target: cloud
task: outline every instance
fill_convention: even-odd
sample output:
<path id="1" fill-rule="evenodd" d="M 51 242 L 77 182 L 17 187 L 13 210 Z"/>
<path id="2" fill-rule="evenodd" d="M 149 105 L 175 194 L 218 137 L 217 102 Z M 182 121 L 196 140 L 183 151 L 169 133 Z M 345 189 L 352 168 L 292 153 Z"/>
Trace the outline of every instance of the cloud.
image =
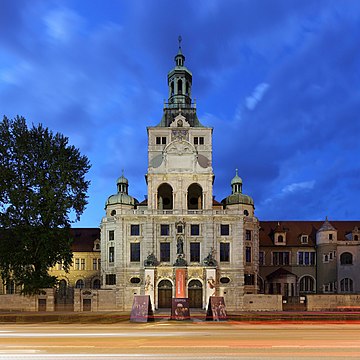
<path id="1" fill-rule="evenodd" d="M 309 190 L 313 189 L 315 184 L 315 180 L 311 180 L 313 181 L 309 181 L 294 183 L 287 185 L 282 189 L 282 193 L 286 194 L 287 193 L 293 193 L 305 190 Z"/>
<path id="2" fill-rule="evenodd" d="M 46 25 L 47 33 L 56 41 L 68 42 L 75 34 L 77 34 L 83 25 L 84 21 L 82 17 L 77 14 L 77 13 L 66 8 L 58 8 L 47 13 L 44 17 L 44 21 Z"/>
<path id="3" fill-rule="evenodd" d="M 246 106 L 249 110 L 253 110 L 261 100 L 267 91 L 269 87 L 269 84 L 265 83 L 261 83 L 255 88 L 251 96 L 247 97 L 245 101 L 246 101 Z"/>

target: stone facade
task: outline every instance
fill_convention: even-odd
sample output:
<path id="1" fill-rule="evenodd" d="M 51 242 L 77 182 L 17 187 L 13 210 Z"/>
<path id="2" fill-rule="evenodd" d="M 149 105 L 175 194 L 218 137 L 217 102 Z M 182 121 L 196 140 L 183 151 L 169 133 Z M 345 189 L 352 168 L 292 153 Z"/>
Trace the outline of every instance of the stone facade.
<path id="1" fill-rule="evenodd" d="M 242 180 L 237 174 L 232 181 L 232 194 L 220 203 L 213 199 L 212 136 L 213 129 L 202 125 L 196 115 L 196 107 L 191 100 L 192 73 L 184 66 L 185 58 L 180 49 L 175 58 L 176 67 L 168 73 L 169 101 L 165 104 L 163 117 L 158 125 L 147 128 L 148 142 L 147 200 L 140 203 L 128 194 L 128 180 L 122 176 L 117 181 L 118 193 L 107 198 L 106 214 L 101 223 L 101 249 L 103 269 L 103 288 L 116 289 L 116 305 L 118 309 L 127 310 L 131 308 L 134 295 L 150 295 L 154 308 L 171 307 L 171 297 L 189 297 L 191 307 L 205 308 L 210 295 L 224 296 L 228 310 L 243 309 L 243 295 L 256 293 L 256 280 L 258 272 L 258 221 L 254 215 L 253 199 L 242 193 Z"/>

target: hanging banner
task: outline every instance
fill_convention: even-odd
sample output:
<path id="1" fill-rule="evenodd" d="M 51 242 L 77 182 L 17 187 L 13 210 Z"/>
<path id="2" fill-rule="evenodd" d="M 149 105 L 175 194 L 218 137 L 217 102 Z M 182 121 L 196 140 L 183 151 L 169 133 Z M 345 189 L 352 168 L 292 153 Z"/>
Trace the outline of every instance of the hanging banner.
<path id="1" fill-rule="evenodd" d="M 185 298 L 186 296 L 186 269 L 176 269 L 176 290 L 175 297 L 178 298 Z"/>
<path id="2" fill-rule="evenodd" d="M 145 274 L 144 287 L 145 295 L 149 295 L 150 297 L 152 306 L 156 305 L 155 304 L 154 300 L 155 296 L 155 291 L 154 280 L 155 276 L 154 274 L 155 270 L 153 269 L 149 269 L 145 268 Z"/>
<path id="3" fill-rule="evenodd" d="M 216 269 L 212 268 L 207 268 L 206 271 L 206 307 L 208 307 L 209 299 L 211 296 L 215 296 L 216 294 Z"/>

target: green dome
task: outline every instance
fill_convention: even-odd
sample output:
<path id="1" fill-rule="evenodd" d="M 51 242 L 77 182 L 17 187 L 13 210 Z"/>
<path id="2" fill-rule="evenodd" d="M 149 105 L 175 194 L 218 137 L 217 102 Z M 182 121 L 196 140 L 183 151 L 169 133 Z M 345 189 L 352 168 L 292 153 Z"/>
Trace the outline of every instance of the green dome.
<path id="1" fill-rule="evenodd" d="M 117 181 L 117 185 L 122 184 L 128 184 L 128 179 L 123 176 L 125 175 L 123 175 L 119 177 Z"/>
<path id="2" fill-rule="evenodd" d="M 230 205 L 241 204 L 254 205 L 254 203 L 253 199 L 249 196 L 242 193 L 233 193 L 227 197 L 221 202 L 225 204 L 226 205 Z"/>
<path id="3" fill-rule="evenodd" d="M 236 169 L 236 174 L 234 178 L 232 179 L 231 184 L 231 185 L 238 184 L 240 184 L 238 183 L 242 184 L 242 180 L 238 175 L 238 169 Z"/>
<path id="4" fill-rule="evenodd" d="M 118 193 L 113 195 L 112 195 L 108 198 L 106 202 L 106 206 L 111 205 L 119 204 L 130 205 L 135 205 L 137 202 L 137 200 L 131 196 L 125 193 Z"/>

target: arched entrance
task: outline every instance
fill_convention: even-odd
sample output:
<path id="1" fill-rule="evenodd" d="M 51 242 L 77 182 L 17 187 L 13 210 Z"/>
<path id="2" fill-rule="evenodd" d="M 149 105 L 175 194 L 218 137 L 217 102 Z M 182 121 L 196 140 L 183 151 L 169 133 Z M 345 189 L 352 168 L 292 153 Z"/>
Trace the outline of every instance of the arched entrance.
<path id="1" fill-rule="evenodd" d="M 172 304 L 172 283 L 168 280 L 161 280 L 158 285 L 158 308 L 171 308 Z"/>
<path id="2" fill-rule="evenodd" d="M 203 296 L 202 289 L 202 283 L 198 280 L 191 280 L 188 284 L 188 292 L 189 304 L 190 308 L 202 308 L 202 300 Z"/>

